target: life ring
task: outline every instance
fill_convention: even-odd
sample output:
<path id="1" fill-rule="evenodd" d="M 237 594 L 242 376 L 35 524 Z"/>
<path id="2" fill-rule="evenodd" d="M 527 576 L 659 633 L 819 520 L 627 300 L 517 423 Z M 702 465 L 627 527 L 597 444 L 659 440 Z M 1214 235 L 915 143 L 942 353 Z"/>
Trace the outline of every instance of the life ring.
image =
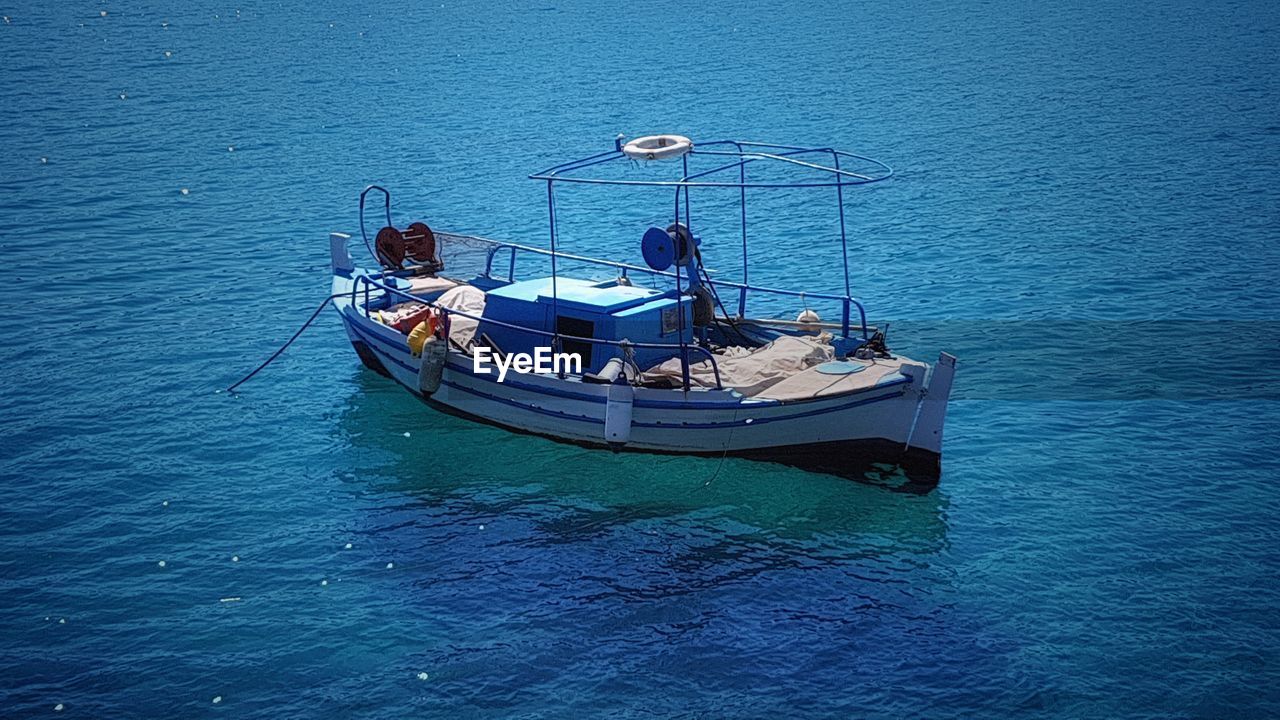
<path id="1" fill-rule="evenodd" d="M 630 158 L 644 160 L 658 160 L 679 157 L 689 152 L 693 147 L 692 141 L 687 137 L 676 135 L 655 135 L 636 138 L 626 143 L 622 148 L 622 152 Z"/>

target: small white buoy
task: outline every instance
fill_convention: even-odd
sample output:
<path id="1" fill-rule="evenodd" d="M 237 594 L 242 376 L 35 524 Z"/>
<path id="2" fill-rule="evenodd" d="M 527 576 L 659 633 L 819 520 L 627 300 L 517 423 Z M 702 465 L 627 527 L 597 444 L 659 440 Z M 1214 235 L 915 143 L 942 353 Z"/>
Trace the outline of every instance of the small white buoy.
<path id="1" fill-rule="evenodd" d="M 417 678 L 422 681 L 425 681 L 429 679 L 428 673 L 424 672 L 420 672 L 417 674 Z"/>
<path id="2" fill-rule="evenodd" d="M 810 309 L 806 308 L 797 316 L 796 321 L 802 323 L 816 323 L 821 321 L 821 318 L 818 313 Z"/>
<path id="3" fill-rule="evenodd" d="M 212 700 L 212 704 L 217 704 L 221 703 L 222 699 L 222 696 L 218 695 L 220 696 L 215 696 Z"/>
<path id="4" fill-rule="evenodd" d="M 45 621 L 47 621 L 51 620 L 51 617 L 49 616 L 45 616 Z"/>
<path id="5" fill-rule="evenodd" d="M 480 530 L 484 530 L 485 529 L 485 525 L 484 524 L 480 524 L 479 527 Z"/>
<path id="6" fill-rule="evenodd" d="M 58 622 L 60 623 L 58 624 L 66 624 L 66 618 L 60 618 Z"/>
<path id="7" fill-rule="evenodd" d="M 166 567 L 166 561 L 162 560 L 158 562 L 158 566 L 162 568 Z"/>
<path id="8" fill-rule="evenodd" d="M 120 93 L 119 95 L 119 99 L 124 100 L 128 99 L 127 98 L 127 94 L 125 93 Z"/>
<path id="9" fill-rule="evenodd" d="M 9 16 L 5 15 L 7 16 L 3 16 L 3 20 L 5 24 L 10 24 L 11 21 Z"/>
<path id="10" fill-rule="evenodd" d="M 169 28 L 169 22 L 165 21 L 161 23 L 161 27 L 165 29 Z"/>
<path id="11" fill-rule="evenodd" d="M 411 433 L 406 431 L 406 432 L 403 433 L 403 436 L 407 438 L 411 437 Z"/>
<path id="12" fill-rule="evenodd" d="M 165 500 L 166 501 L 162 501 L 162 506 L 164 507 L 168 507 L 169 505 L 169 501 Z"/>
<path id="13" fill-rule="evenodd" d="M 164 53 L 164 57 L 169 58 L 171 58 L 172 54 L 172 52 L 166 50 Z"/>
<path id="14" fill-rule="evenodd" d="M 335 24 L 333 23 L 329 23 L 329 28 L 331 28 L 331 29 L 335 27 Z"/>
<path id="15" fill-rule="evenodd" d="M 100 10 L 100 17 L 107 17 L 108 13 L 106 10 L 102 10 L 101 12 Z"/>
<path id="16" fill-rule="evenodd" d="M 227 148 L 229 152 L 234 152 L 235 150 L 234 146 L 230 145 Z"/>
<path id="17" fill-rule="evenodd" d="M 184 187 L 180 191 L 182 195 L 189 195 L 189 189 Z"/>
<path id="18" fill-rule="evenodd" d="M 48 158 L 46 157 L 41 157 L 40 160 L 41 164 L 47 164 L 48 162 Z"/>
<path id="19" fill-rule="evenodd" d="M 389 561 L 386 565 L 386 569 L 393 569 L 394 567 L 394 563 Z"/>
<path id="20" fill-rule="evenodd" d="M 754 420 L 753 418 L 747 418 L 744 422 L 744 424 L 751 424 L 755 421 Z"/>
<path id="21" fill-rule="evenodd" d="M 63 710 L 65 706 L 61 703 L 57 703 L 54 707 L 54 711 L 59 712 Z M 7 22 L 7 17 L 6 20 Z"/>
<path id="22" fill-rule="evenodd" d="M 344 549 L 348 549 L 346 550 L 352 549 L 353 545 L 349 542 L 345 544 Z"/>
<path id="23" fill-rule="evenodd" d="M 239 562 L 239 559 L 238 555 L 234 555 L 230 558 L 232 562 Z"/>
<path id="24" fill-rule="evenodd" d="M 326 586 L 329 584 L 328 583 L 327 579 L 321 581 L 321 586 Z"/>

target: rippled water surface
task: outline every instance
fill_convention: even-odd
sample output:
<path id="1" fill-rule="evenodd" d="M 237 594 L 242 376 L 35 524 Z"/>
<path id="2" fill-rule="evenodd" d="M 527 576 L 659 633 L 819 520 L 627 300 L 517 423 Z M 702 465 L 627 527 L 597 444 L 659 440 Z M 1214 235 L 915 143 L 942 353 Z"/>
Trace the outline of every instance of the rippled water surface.
<path id="1" fill-rule="evenodd" d="M 0 301 L 0 716 L 313 717 L 1273 717 L 1280 714 L 1279 525 L 1280 349 L 1280 6 L 1267 2 L 1034 4 L 1020 3 L 596 4 L 541 2 L 161 4 L 9 2 L 0 32 L 0 249 L 10 269 Z M 614 134 L 657 132 L 844 146 L 890 162 L 898 176 L 849 198 L 853 286 L 898 349 L 928 360 L 945 348 L 962 357 L 939 488 L 917 495 L 748 461 L 612 455 L 509 434 L 435 413 L 359 364 L 331 313 L 238 397 L 217 392 L 273 350 L 327 293 L 327 231 L 355 231 L 355 195 L 370 181 L 393 188 L 397 220 L 541 244 L 545 193 L 526 173 L 610 146 Z M 843 285 L 829 197 L 804 211 L 762 198 L 751 214 L 753 281 L 838 291 Z M 650 200 L 585 191 L 561 198 L 571 249 L 635 260 Z M 709 264 L 735 273 L 737 226 L 702 228 Z"/>

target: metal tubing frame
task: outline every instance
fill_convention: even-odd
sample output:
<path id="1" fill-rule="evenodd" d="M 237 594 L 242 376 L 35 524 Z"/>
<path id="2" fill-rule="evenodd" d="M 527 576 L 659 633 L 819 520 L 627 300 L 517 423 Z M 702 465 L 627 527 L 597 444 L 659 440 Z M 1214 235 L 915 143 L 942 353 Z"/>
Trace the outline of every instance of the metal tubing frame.
<path id="1" fill-rule="evenodd" d="M 750 292 L 766 294 L 841 302 L 845 309 L 844 337 L 848 337 L 850 313 L 853 308 L 857 308 L 863 332 L 863 338 L 867 340 L 865 307 L 857 300 L 849 297 L 827 293 L 788 290 L 750 285 L 729 280 L 711 279 L 707 281 L 710 285 L 738 290 L 740 307 L 744 316 L 746 295 Z M 473 241 L 479 241 L 493 245 L 487 251 L 487 257 L 483 277 L 501 281 L 500 277 L 495 278 L 492 273 L 494 257 L 502 250 L 510 250 L 512 254 L 506 282 L 514 282 L 515 255 L 517 251 L 539 255 L 552 255 L 551 251 L 543 248 L 464 235 L 437 233 L 438 237 L 458 237 Z M 629 271 L 675 279 L 675 273 L 610 260 L 557 252 L 558 257 L 565 260 L 613 268 L 625 276 Z"/>
<path id="2" fill-rule="evenodd" d="M 682 177 L 675 181 L 644 181 L 573 177 L 570 173 L 628 157 L 622 151 L 620 138 L 612 150 L 557 165 L 528 177 L 547 182 L 550 252 L 511 243 L 494 245 L 487 253 L 485 275 L 491 278 L 493 256 L 503 246 L 511 249 L 508 280 L 514 281 L 517 249 L 551 256 L 552 276 L 552 309 L 557 325 L 551 332 L 490 320 L 484 322 L 551 338 L 553 349 L 558 350 L 565 338 L 595 344 L 679 350 L 684 392 L 690 389 L 689 364 L 690 345 L 685 342 L 681 274 L 678 262 L 674 274 L 626 264 L 564 254 L 563 258 L 616 267 L 625 275 L 628 269 L 675 278 L 680 334 L 680 344 L 638 343 L 561 335 L 558 330 L 557 244 L 557 228 L 554 189 L 555 182 L 607 185 L 675 188 L 675 223 L 681 222 L 681 194 L 683 190 L 684 222 L 692 240 L 692 226 L 688 190 L 693 187 L 737 188 L 740 192 L 740 211 L 743 257 L 743 282 L 713 281 L 708 274 L 706 281 L 713 293 L 717 284 L 739 289 L 739 317 L 745 317 L 747 296 L 750 289 L 776 295 L 810 297 L 842 302 L 842 337 L 849 338 L 851 305 L 857 306 L 864 340 L 868 337 L 865 308 L 851 297 L 843 188 L 882 181 L 892 176 L 894 170 L 886 164 L 868 157 L 828 148 L 819 148 L 733 140 L 718 140 L 700 144 L 682 156 Z M 746 196 L 747 188 L 811 188 L 836 187 L 845 285 L 845 296 L 751 287 L 749 283 L 749 265 Z M 759 160 L 768 160 L 806 168 L 835 176 L 834 182 L 750 183 L 746 181 L 746 164 Z M 366 275 L 359 275 L 351 291 L 352 304 L 356 304 L 357 286 L 363 286 L 366 317 L 369 311 L 371 284 L 387 293 L 427 304 L 442 312 L 480 320 L 472 315 L 438 305 L 378 282 Z M 691 175 L 688 170 L 688 159 L 693 153 L 738 158 L 733 162 Z M 391 226 L 390 211 L 390 193 L 380 186 L 370 185 L 360 194 L 360 222 L 362 237 L 371 255 L 377 257 L 369 243 L 364 224 L 365 196 L 374 189 L 383 192 L 387 224 Z M 871 175 L 856 173 L 840 168 L 841 156 L 872 164 L 883 173 Z M 739 182 L 695 182 L 696 178 L 704 177 L 735 167 L 739 169 Z M 793 156 L 811 153 L 830 153 L 833 167 L 800 160 Z M 718 389 L 723 387 L 713 353 L 701 346 L 695 345 L 691 348 L 703 354 L 711 361 Z M 707 149 L 732 145 L 733 151 Z"/>
<path id="3" fill-rule="evenodd" d="M 359 197 L 359 220 L 362 237 L 366 248 L 373 260 L 381 266 L 382 262 L 377 256 L 368 239 L 364 221 L 365 209 L 365 199 L 369 192 L 376 190 L 381 192 L 384 196 L 384 201 L 386 222 L 386 226 L 392 226 L 390 210 L 390 205 L 391 197 L 390 192 L 383 187 L 378 185 L 368 185 L 361 193 Z"/>
<path id="4" fill-rule="evenodd" d="M 619 135 L 612 150 L 559 164 L 528 177 L 547 182 L 549 206 L 553 284 L 553 306 L 556 302 L 555 278 L 556 234 L 553 189 L 554 182 L 647 187 L 675 187 L 675 222 L 680 223 L 681 191 L 684 193 L 684 223 L 692 235 L 689 205 L 689 187 L 738 188 L 739 192 L 743 261 L 743 281 L 739 286 L 738 315 L 745 318 L 748 289 L 755 289 L 775 294 L 809 296 L 842 301 L 842 335 L 849 337 L 850 304 L 858 306 L 864 340 L 867 336 L 864 307 L 852 298 L 849 271 L 848 242 L 844 203 L 844 187 L 869 184 L 887 179 L 895 172 L 889 165 L 869 157 L 827 147 L 813 147 L 735 140 L 721 140 L 699 143 L 681 157 L 682 174 L 678 180 L 621 180 L 572 176 L 574 172 L 626 158 Z M 749 285 L 749 256 L 746 193 L 747 188 L 813 188 L 832 187 L 836 189 L 845 291 L 844 297 L 754 288 Z M 835 181 L 817 182 L 746 182 L 746 164 L 760 160 L 772 161 L 809 169 L 834 176 Z M 737 160 L 692 174 L 687 170 L 690 155 L 721 156 Z M 841 168 L 841 157 L 857 160 L 874 166 L 875 171 L 870 174 L 857 173 Z M 739 169 L 739 182 L 696 181 L 734 167 Z M 794 156 L 812 154 L 831 154 L 833 164 L 829 166 L 798 159 Z M 680 271 L 678 266 L 675 273 L 678 304 L 681 299 Z M 515 251 L 513 246 L 509 279 L 514 280 Z M 644 269 L 617 263 L 618 268 Z M 714 292 L 716 283 L 708 277 L 707 281 Z M 732 150 L 718 148 L 731 146 Z M 492 253 L 487 264 L 491 265 Z"/>
<path id="5" fill-rule="evenodd" d="M 575 171 L 628 157 L 618 149 L 557 165 L 529 176 L 537 180 L 587 184 L 660 187 L 669 186 L 744 188 L 804 188 L 833 187 L 839 185 L 864 185 L 885 180 L 893 176 L 893 169 L 887 164 L 869 157 L 831 148 L 798 146 L 735 140 L 719 140 L 697 144 L 687 155 L 703 154 L 747 157 L 793 163 L 842 178 L 847 177 L 854 180 L 838 179 L 834 182 L 790 182 L 768 183 L 726 182 L 691 182 L 687 180 L 654 181 L 650 180 L 624 180 L 597 178 L 575 177 L 567 174 Z M 837 168 L 800 161 L 786 156 L 790 154 L 835 153 L 842 157 L 864 161 L 883 171 L 880 175 L 864 175 Z M 790 153 L 742 152 L 742 147 L 783 150 Z M 732 153 L 705 149 L 724 145 L 734 145 L 737 151 Z"/>

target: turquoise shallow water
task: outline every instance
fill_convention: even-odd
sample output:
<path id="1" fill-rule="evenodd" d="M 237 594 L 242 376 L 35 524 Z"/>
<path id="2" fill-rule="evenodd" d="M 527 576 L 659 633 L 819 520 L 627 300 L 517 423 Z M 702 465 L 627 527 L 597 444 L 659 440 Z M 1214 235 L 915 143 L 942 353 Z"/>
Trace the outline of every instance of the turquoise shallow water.
<path id="1" fill-rule="evenodd" d="M 1280 714 L 1278 510 L 1280 199 L 1280 10 L 1268 3 L 1040 6 L 996 0 L 968 5 L 563 4 L 250 3 L 187 10 L 161 4 L 6 4 L 0 32 L 0 248 L 11 269 L 0 304 L 0 368 L 0 715 L 86 717 L 314 716 L 331 717 L 1272 717 Z M 436 414 L 359 365 L 331 314 L 237 398 L 216 392 L 266 356 L 327 292 L 327 231 L 355 229 L 355 194 L 372 181 L 394 189 L 397 219 L 535 243 L 543 239 L 543 189 L 524 174 L 608 146 L 617 131 L 841 145 L 889 161 L 899 176 L 850 200 L 854 286 L 897 349 L 928 359 L 944 348 L 962 357 L 939 488 L 922 496 L 751 462 L 603 454 L 517 436 Z M 828 219 L 761 201 L 752 260 L 762 283 L 803 276 L 814 290 L 840 290 L 838 253 L 814 234 L 833 229 Z M 566 238 L 581 252 L 637 255 L 646 207 L 585 192 L 566 214 Z M 704 234 L 710 264 L 733 268 L 736 227 Z"/>

